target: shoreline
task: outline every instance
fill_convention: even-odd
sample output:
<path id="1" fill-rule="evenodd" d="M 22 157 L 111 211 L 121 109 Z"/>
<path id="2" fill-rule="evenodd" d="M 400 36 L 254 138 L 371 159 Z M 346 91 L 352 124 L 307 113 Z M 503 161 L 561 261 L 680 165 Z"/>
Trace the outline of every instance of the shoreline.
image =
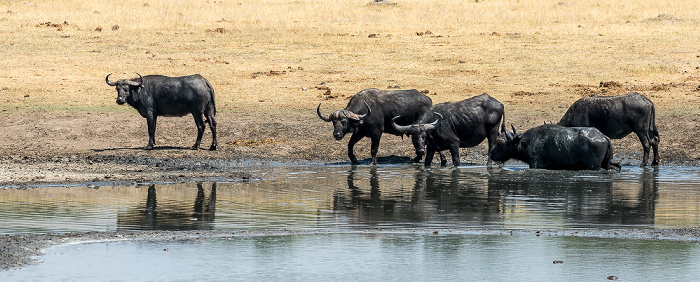
<path id="1" fill-rule="evenodd" d="M 384 229 L 366 229 L 350 231 L 332 231 L 326 230 L 308 231 L 278 230 L 208 231 L 203 230 L 191 231 L 109 231 L 99 232 L 95 231 L 83 232 L 36 234 L 10 234 L 0 235 L 0 271 L 5 271 L 20 268 L 24 266 L 41 263 L 41 257 L 48 248 L 73 244 L 102 243 L 120 241 L 158 241 L 177 240 L 181 241 L 194 240 L 206 240 L 239 237 L 262 236 L 283 236 L 329 234 L 407 234 L 425 236 L 458 235 L 490 236 L 527 236 L 550 237 L 571 237 L 612 239 L 673 241 L 691 243 L 700 243 L 700 227 L 693 228 L 665 229 L 601 229 L 567 230 L 507 229 L 476 229 L 454 230 L 432 229 L 410 230 Z"/>

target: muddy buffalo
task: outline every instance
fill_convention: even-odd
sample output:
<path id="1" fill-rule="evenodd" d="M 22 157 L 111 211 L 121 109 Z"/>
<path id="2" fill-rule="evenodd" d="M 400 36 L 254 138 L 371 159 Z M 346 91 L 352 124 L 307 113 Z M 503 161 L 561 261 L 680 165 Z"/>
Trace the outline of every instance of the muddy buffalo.
<path id="1" fill-rule="evenodd" d="M 655 107 L 651 100 L 641 94 L 634 92 L 626 95 L 607 97 L 594 96 L 581 98 L 571 105 L 558 124 L 569 127 L 595 127 L 611 139 L 621 139 L 633 132 L 637 135 L 643 147 L 644 153 L 641 166 L 647 166 L 651 146 L 654 152 L 652 165 L 658 165 L 658 154 L 659 134 L 655 122 Z"/>
<path id="2" fill-rule="evenodd" d="M 149 140 L 145 149 L 150 150 L 155 144 L 156 121 L 158 116 L 182 116 L 191 114 L 194 118 L 198 133 L 196 142 L 190 149 L 198 149 L 205 129 L 205 123 L 204 116 L 212 132 L 212 143 L 209 150 L 215 150 L 217 146 L 215 113 L 214 90 L 207 80 L 198 74 L 180 77 L 170 77 L 159 75 L 140 76 L 136 79 L 120 79 L 114 82 L 109 80 L 110 73 L 105 80 L 108 85 L 116 87 L 118 94 L 116 101 L 120 105 L 127 103 L 138 111 L 147 121 Z"/>
<path id="3" fill-rule="evenodd" d="M 336 110 L 328 116 L 321 114 L 320 109 L 321 103 L 317 108 L 317 114 L 322 120 L 333 123 L 334 128 L 333 135 L 336 140 L 341 140 L 348 133 L 352 133 L 348 145 L 348 157 L 353 164 L 358 162 L 353 150 L 354 145 L 364 137 L 369 137 L 371 141 L 371 163 L 376 165 L 376 158 L 382 133 L 386 133 L 400 136 L 404 135 L 391 126 L 392 119 L 397 116 L 401 116 L 396 122 L 405 125 L 413 123 L 432 106 L 432 100 L 418 90 L 381 90 L 372 88 L 363 90 L 354 95 L 343 110 Z"/>
<path id="4" fill-rule="evenodd" d="M 619 164 L 612 163 L 613 153 L 610 139 L 596 128 L 590 127 L 565 127 L 554 124 L 545 124 L 529 130 L 522 134 L 518 133 L 513 127 L 513 132 L 507 132 L 504 125 L 498 137 L 494 148 L 491 153 L 491 158 L 495 161 L 504 162 L 510 159 L 516 159 L 529 164 L 530 168 L 561 170 L 591 170 L 619 168 Z"/>
<path id="5" fill-rule="evenodd" d="M 453 165 L 460 166 L 459 148 L 473 147 L 479 145 L 483 140 L 488 139 L 488 165 L 492 164 L 490 153 L 494 146 L 499 133 L 499 125 L 504 115 L 504 105 L 486 93 L 457 102 L 448 102 L 435 105 L 419 118 L 416 123 L 406 126 L 402 126 L 392 123 L 397 131 L 411 135 L 413 144 L 417 154 L 421 156 L 424 146 L 426 151 L 425 165 L 430 166 L 435 152 L 450 150 Z M 441 153 L 441 165 L 446 165 L 444 157 Z"/>

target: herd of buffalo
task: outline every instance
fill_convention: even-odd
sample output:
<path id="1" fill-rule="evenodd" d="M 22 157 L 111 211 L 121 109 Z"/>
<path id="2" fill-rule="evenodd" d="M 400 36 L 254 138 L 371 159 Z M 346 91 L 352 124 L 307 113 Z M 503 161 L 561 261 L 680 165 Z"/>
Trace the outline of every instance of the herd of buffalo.
<path id="1" fill-rule="evenodd" d="M 352 133 L 348 145 L 348 157 L 353 164 L 358 162 L 353 149 L 354 145 L 365 136 L 371 138 L 371 163 L 376 164 L 380 140 L 383 133 L 410 136 L 416 152 L 415 162 L 419 162 L 425 155 L 425 166 L 430 166 L 436 152 L 440 153 L 441 165 L 445 166 L 447 162 L 443 151 L 449 150 L 454 166 L 460 166 L 459 148 L 478 146 L 485 138 L 488 142 L 488 164 L 515 159 L 525 162 L 532 168 L 576 170 L 620 169 L 620 164 L 612 162 L 613 153 L 610 139 L 621 139 L 633 132 L 638 136 L 644 151 L 641 166 L 647 166 L 651 148 L 654 152 L 652 165 L 658 165 L 658 152 L 659 134 L 655 124 L 655 107 L 647 97 L 635 92 L 624 95 L 608 97 L 584 97 L 572 104 L 557 124 L 545 124 L 520 133 L 512 126 L 512 132 L 506 129 L 504 105 L 486 93 L 457 102 L 447 102 L 434 105 L 429 97 L 417 90 L 383 90 L 371 88 L 363 90 L 352 97 L 345 109 L 333 111 L 328 117 L 320 112 L 321 103 L 317 108 L 317 115 L 324 121 L 333 123 L 335 139 L 340 140 L 348 133 Z M 108 74 L 105 80 L 108 85 L 116 87 L 118 93 L 117 104 L 126 103 L 138 110 L 142 117 L 147 119 L 149 139 L 146 149 L 152 149 L 155 143 L 156 120 L 158 116 L 183 116 L 192 113 L 198 130 L 198 136 L 192 149 L 199 148 L 206 122 L 210 127 L 213 137 L 210 151 L 217 148 L 214 91 L 210 83 L 200 75 L 169 77 L 157 75 L 140 76 L 134 79 L 122 79 L 112 82 Z"/>

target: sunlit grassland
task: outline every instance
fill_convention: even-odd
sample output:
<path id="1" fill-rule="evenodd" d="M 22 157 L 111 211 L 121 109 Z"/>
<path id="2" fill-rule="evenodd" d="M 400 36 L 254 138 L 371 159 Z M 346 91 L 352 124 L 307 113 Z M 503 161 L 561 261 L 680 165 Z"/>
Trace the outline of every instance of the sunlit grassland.
<path id="1" fill-rule="evenodd" d="M 127 111 L 114 103 L 115 91 L 103 82 L 109 72 L 116 78 L 136 77 L 135 73 L 177 76 L 199 73 L 210 80 L 217 92 L 217 107 L 222 111 L 280 111 L 312 108 L 322 101 L 327 108 L 344 106 L 347 97 L 364 88 L 397 86 L 429 91 L 434 102 L 452 101 L 487 92 L 511 107 L 527 111 L 555 108 L 565 105 L 582 95 L 574 85 L 597 85 L 602 81 L 617 81 L 629 88 L 639 88 L 663 107 L 687 107 L 699 98 L 691 85 L 700 83 L 700 13 L 700 2 L 693 0 L 670 1 L 602 0 L 566 1 L 525 0 L 461 1 L 437 0 L 397 0 L 395 5 L 368 5 L 369 0 L 228 1 L 181 1 L 149 0 L 113 2 L 69 1 L 2 1 L 0 7 L 0 107 L 2 111 L 46 110 Z M 325 99 L 324 91 L 313 88 L 322 83 L 330 88 L 335 99 Z M 687 87 L 665 89 L 648 86 L 683 82 Z M 537 95 L 512 95 L 520 91 L 541 94 Z"/>

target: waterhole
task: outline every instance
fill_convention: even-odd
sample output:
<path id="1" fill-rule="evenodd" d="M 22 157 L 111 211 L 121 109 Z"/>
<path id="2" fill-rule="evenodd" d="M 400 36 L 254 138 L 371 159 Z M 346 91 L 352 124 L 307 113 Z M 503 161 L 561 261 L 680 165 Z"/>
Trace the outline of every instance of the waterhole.
<path id="1" fill-rule="evenodd" d="M 700 168 L 676 166 L 643 168 L 625 166 L 621 171 L 599 171 L 589 172 L 532 170 L 519 167 L 494 168 L 468 167 L 425 170 L 421 165 L 369 166 L 329 165 L 277 165 L 249 169 L 256 177 L 243 181 L 115 186 L 10 188 L 0 189 L 0 234 L 101 231 L 179 230 L 264 231 L 255 235 L 197 241 L 139 241 L 105 242 L 54 247 L 46 251 L 42 263 L 0 273 L 0 277 L 29 279 L 200 280 L 330 280 L 426 280 L 430 279 L 515 281 L 570 280 L 603 280 L 609 276 L 635 280 L 666 279 L 685 280 L 700 276 L 700 249 L 696 243 L 689 243 L 619 238 L 586 238 L 563 236 L 536 236 L 524 231 L 546 230 L 596 232 L 601 230 L 686 228 L 700 226 Z"/>

